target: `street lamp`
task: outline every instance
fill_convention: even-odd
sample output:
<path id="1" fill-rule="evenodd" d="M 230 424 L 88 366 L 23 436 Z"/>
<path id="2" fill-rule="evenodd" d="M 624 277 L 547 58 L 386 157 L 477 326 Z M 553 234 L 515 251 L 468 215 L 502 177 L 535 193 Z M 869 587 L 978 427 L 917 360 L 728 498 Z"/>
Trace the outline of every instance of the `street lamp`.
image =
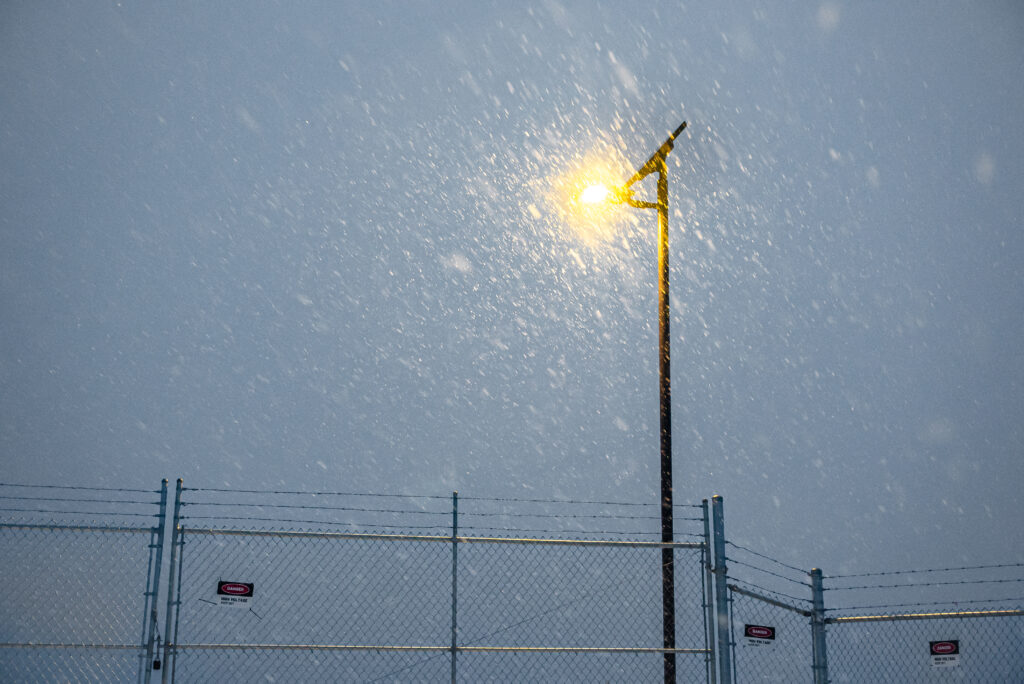
<path id="1" fill-rule="evenodd" d="M 586 188 L 580 195 L 580 201 L 588 203 L 614 202 L 642 209 L 658 209 L 658 267 L 659 275 L 658 298 L 659 342 L 660 453 L 661 459 L 661 528 L 663 545 L 673 543 L 673 496 L 672 473 L 669 305 L 668 195 L 666 158 L 673 148 L 675 140 L 687 125 L 684 121 L 635 173 L 623 186 L 617 188 L 595 185 Z M 675 682 L 675 663 L 674 558 L 672 545 L 662 547 L 662 588 L 664 671 L 664 682 Z M 631 186 L 653 173 L 658 173 L 657 202 L 635 200 Z"/>

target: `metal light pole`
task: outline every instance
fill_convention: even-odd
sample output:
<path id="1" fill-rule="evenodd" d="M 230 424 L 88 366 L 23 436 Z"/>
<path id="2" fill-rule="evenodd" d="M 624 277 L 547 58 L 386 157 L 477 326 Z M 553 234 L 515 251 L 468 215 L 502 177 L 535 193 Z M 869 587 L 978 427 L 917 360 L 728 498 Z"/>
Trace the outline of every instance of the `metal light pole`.
<path id="1" fill-rule="evenodd" d="M 662 544 L 673 544 L 673 503 L 671 425 L 669 263 L 667 157 L 673 148 L 675 140 L 687 125 L 684 121 L 622 187 L 607 194 L 612 201 L 643 209 L 658 209 L 658 261 L 659 379 L 661 483 L 661 520 Z M 665 683 L 676 682 L 674 586 L 674 555 L 672 546 L 664 546 L 662 550 L 662 586 L 664 677 Z M 653 173 L 658 173 L 657 201 L 653 203 L 634 199 L 630 187 Z"/>

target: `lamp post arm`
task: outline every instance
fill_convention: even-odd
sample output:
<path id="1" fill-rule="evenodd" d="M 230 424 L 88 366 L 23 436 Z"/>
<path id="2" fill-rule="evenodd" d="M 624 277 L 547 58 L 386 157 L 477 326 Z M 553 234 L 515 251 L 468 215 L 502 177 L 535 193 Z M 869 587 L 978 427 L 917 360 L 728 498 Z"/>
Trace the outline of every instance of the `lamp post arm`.
<path id="1" fill-rule="evenodd" d="M 687 126 L 687 122 L 684 121 L 651 156 L 634 174 L 623 187 L 627 188 L 649 175 L 660 170 L 660 166 L 664 164 L 667 157 L 674 147 L 674 141 Z"/>

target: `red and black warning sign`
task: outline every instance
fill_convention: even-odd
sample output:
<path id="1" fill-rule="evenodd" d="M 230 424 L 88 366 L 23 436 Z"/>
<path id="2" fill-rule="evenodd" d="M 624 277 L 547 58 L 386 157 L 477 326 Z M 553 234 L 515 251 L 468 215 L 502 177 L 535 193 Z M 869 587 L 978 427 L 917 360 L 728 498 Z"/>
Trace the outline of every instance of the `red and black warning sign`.
<path id="1" fill-rule="evenodd" d="M 753 646 L 770 646 L 774 645 L 776 637 L 776 629 L 772 626 L 749 624 L 745 624 L 743 633 L 747 644 Z"/>
<path id="2" fill-rule="evenodd" d="M 250 583 L 233 581 L 218 581 L 216 595 L 218 604 L 224 606 L 238 606 L 251 607 L 254 594 L 254 583 Z"/>
<path id="3" fill-rule="evenodd" d="M 932 667 L 955 667 L 959 666 L 960 654 L 959 640 L 944 640 L 940 641 L 929 641 L 929 648 Z"/>

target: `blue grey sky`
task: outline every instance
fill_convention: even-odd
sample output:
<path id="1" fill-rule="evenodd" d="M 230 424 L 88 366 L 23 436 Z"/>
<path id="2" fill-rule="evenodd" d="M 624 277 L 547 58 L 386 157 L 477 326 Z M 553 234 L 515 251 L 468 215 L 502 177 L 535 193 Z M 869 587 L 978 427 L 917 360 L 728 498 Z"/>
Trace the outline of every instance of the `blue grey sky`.
<path id="1" fill-rule="evenodd" d="M 575 231 L 555 190 L 584 159 L 613 156 L 626 176 L 684 119 L 690 124 L 670 157 L 675 496 L 680 503 L 723 494 L 730 536 L 795 563 L 837 572 L 975 561 L 1024 561 L 1022 283 L 1024 9 L 1016 2 L 633 3 L 632 2 L 4 3 L 0 23 L 0 481 L 155 488 L 163 476 L 198 486 L 307 489 L 655 502 L 658 489 L 655 218 L 651 211 L 619 216 L 596 241 Z"/>

